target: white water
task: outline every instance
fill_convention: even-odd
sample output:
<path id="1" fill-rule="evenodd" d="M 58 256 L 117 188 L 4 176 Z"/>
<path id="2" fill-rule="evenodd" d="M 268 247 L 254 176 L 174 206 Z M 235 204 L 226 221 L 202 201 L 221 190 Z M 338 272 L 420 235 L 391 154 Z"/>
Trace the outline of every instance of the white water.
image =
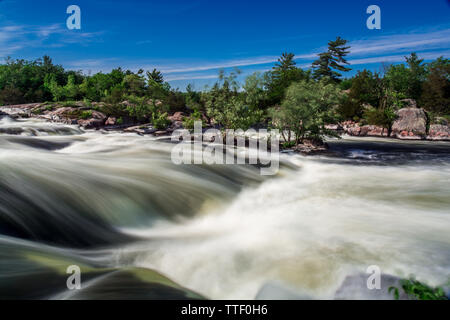
<path id="1" fill-rule="evenodd" d="M 397 167 L 374 167 L 328 164 L 299 158 L 298 163 L 301 168 L 297 173 L 279 179 L 266 182 L 256 189 L 245 190 L 226 209 L 213 212 L 183 224 L 162 224 L 142 233 L 152 240 L 127 249 L 139 251 L 135 262 L 140 266 L 162 270 L 173 279 L 210 297 L 221 299 L 253 299 L 264 284 L 271 281 L 282 282 L 285 286 L 292 287 L 318 298 L 332 298 L 346 276 L 360 272 L 364 273 L 370 265 L 379 265 L 383 273 L 406 277 L 412 274 L 435 285 L 445 283 L 450 276 L 450 190 L 450 166 L 437 168 Z"/>
<path id="2" fill-rule="evenodd" d="M 182 285 L 213 299 L 253 299 L 265 284 L 274 282 L 300 294 L 305 293 L 315 298 L 332 298 L 347 276 L 362 273 L 371 265 L 378 265 L 384 274 L 406 277 L 412 274 L 431 285 L 441 285 L 450 279 L 450 163 L 447 153 L 437 161 L 422 159 L 411 152 L 412 159 L 399 163 L 373 160 L 379 153 L 351 149 L 347 158 L 309 157 L 286 155 L 282 157 L 283 163 L 289 162 L 295 169 L 282 168 L 278 177 L 263 180 L 256 168 L 237 166 L 176 166 L 170 162 L 171 145 L 135 135 L 88 133 L 65 136 L 53 127 L 37 138 L 27 137 L 40 131 L 25 131 L 26 137 L 4 135 L 0 137 L 0 182 L 11 191 L 1 194 L 0 219 L 5 214 L 18 220 L 19 230 L 30 230 L 29 241 L 51 243 L 54 247 L 83 245 L 89 257 L 95 259 L 97 251 L 104 263 L 117 267 L 136 266 L 157 270 Z M 51 150 L 43 149 L 38 140 L 59 145 Z M 49 125 L 25 122 L 22 127 L 42 128 Z M 388 159 L 403 158 L 403 154 L 396 151 L 388 154 Z M 17 197 L 23 208 L 9 205 L 13 197 Z M 411 142 L 392 142 L 395 146 L 412 145 Z M 117 240 L 121 237 L 132 236 L 125 244 Z M 19 124 L 2 122 L 3 127 Z M 427 144 L 419 143 L 424 148 L 430 148 Z M 63 133 L 73 132 L 65 127 Z"/>

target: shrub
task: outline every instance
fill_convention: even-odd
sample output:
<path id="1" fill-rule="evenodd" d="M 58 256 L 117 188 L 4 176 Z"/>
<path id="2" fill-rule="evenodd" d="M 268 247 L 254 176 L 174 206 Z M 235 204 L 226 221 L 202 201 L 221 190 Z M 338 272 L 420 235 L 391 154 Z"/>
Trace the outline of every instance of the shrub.
<path id="1" fill-rule="evenodd" d="M 169 126 L 171 122 L 168 118 L 168 117 L 167 113 L 162 113 L 158 111 L 157 111 L 152 114 L 152 125 L 157 129 L 161 130 L 165 129 Z"/>
<path id="2" fill-rule="evenodd" d="M 82 111 L 80 115 L 80 118 L 83 119 L 90 119 L 92 116 L 92 110 L 87 110 L 89 111 Z"/>
<path id="3" fill-rule="evenodd" d="M 401 280 L 400 283 L 402 289 L 410 298 L 414 298 L 420 300 L 448 300 L 442 288 L 433 288 L 412 278 L 407 280 Z M 389 293 L 393 293 L 396 300 L 398 300 L 400 296 L 399 288 L 394 287 L 389 287 Z"/>
<path id="4" fill-rule="evenodd" d="M 286 142 L 295 141 L 296 145 L 300 143 L 306 138 L 321 140 L 324 136 L 338 136 L 335 132 L 326 129 L 324 125 L 336 122 L 336 117 L 334 111 L 335 106 L 339 104 L 340 99 L 342 99 L 341 93 L 337 86 L 324 79 L 319 81 L 304 81 L 291 85 L 287 91 L 286 96 L 280 108 L 275 108 L 270 111 L 273 125 L 281 131 Z"/>

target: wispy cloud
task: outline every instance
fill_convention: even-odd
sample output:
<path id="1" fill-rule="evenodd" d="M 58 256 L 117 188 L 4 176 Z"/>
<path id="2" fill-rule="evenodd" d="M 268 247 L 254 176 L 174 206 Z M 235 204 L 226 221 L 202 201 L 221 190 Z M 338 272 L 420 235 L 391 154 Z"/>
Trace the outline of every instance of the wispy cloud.
<path id="1" fill-rule="evenodd" d="M 396 34 L 374 38 L 354 41 L 350 42 L 352 55 L 358 55 L 379 54 L 389 52 L 398 52 L 416 50 L 421 50 L 425 49 L 429 50 L 434 49 L 445 49 L 450 47 L 450 27 L 442 30 L 429 32 L 407 33 Z"/>
<path id="2" fill-rule="evenodd" d="M 69 31 L 62 24 L 51 24 L 53 25 L 41 26 L 15 25 L 10 25 L 0 26 L 0 56 L 10 55 L 24 48 L 60 47 L 67 45 L 76 43 L 85 44 L 98 39 L 97 38 L 104 32 L 71 32 L 69 36 Z M 50 38 L 52 42 L 47 42 Z"/>
<path id="3" fill-rule="evenodd" d="M 367 39 L 361 39 L 350 41 L 351 51 L 350 58 L 353 58 L 354 64 L 359 64 L 363 61 L 386 61 L 387 58 L 390 61 L 403 61 L 403 55 L 392 55 L 388 57 L 381 56 L 387 53 L 406 52 L 426 50 L 436 50 L 445 49 L 450 47 L 450 28 L 444 29 L 430 32 L 424 31 L 418 31 L 405 33 L 401 33 Z M 204 63 L 191 63 L 164 65 L 158 68 L 165 74 L 178 74 L 208 71 L 238 67 L 247 67 L 272 64 L 276 62 L 279 56 L 271 56 L 253 57 L 242 59 L 235 59 Z M 296 54 L 296 62 L 305 61 L 311 62 L 318 56 L 316 55 L 326 48 L 319 48 L 307 53 L 302 53 Z M 311 65 L 306 63 L 298 66 L 306 67 Z M 180 75 L 178 78 L 185 77 Z M 367 62 L 371 64 L 376 62 Z M 361 59 L 354 59 L 359 57 Z"/>
<path id="4" fill-rule="evenodd" d="M 365 58 L 357 59 L 350 59 L 349 62 L 352 65 L 362 65 L 380 63 L 389 63 L 404 62 L 406 54 L 398 54 L 400 55 L 395 55 L 381 56 Z M 446 57 L 450 56 L 450 49 L 445 51 L 427 52 L 419 52 L 418 54 L 420 59 L 430 60 L 435 59 L 442 56 Z"/>

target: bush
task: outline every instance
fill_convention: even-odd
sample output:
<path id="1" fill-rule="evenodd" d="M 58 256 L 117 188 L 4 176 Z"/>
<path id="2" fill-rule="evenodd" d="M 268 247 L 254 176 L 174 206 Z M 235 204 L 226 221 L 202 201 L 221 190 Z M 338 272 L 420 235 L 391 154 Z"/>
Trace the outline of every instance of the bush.
<path id="1" fill-rule="evenodd" d="M 342 98 L 341 92 L 337 86 L 324 79 L 319 81 L 304 81 L 291 85 L 287 91 L 286 96 L 280 108 L 275 108 L 270 110 L 272 118 L 272 124 L 281 131 L 285 141 L 290 142 L 295 141 L 296 144 L 302 143 L 305 138 L 311 139 L 320 140 L 326 136 L 338 136 L 335 132 L 326 129 L 324 125 L 336 122 L 336 117 L 334 109 L 339 103 Z"/>
<path id="2" fill-rule="evenodd" d="M 168 118 L 168 117 L 167 113 L 162 113 L 158 111 L 152 114 L 152 124 L 156 129 L 161 130 L 167 129 L 167 128 L 171 123 L 171 122 Z"/>
<path id="3" fill-rule="evenodd" d="M 448 299 L 444 292 L 442 288 L 433 288 L 412 278 L 407 280 L 402 280 L 400 283 L 401 287 L 406 294 L 411 298 L 421 300 L 448 300 Z M 399 288 L 394 287 L 389 287 L 389 293 L 393 293 L 396 300 L 398 300 L 400 296 Z"/>
<path id="4" fill-rule="evenodd" d="M 89 111 L 85 111 L 81 112 L 80 117 L 82 119 L 90 119 L 92 116 L 92 110 L 87 110 Z"/>
<path id="5" fill-rule="evenodd" d="M 184 117 L 183 120 L 183 127 L 186 129 L 194 129 L 194 126 L 195 122 L 200 121 L 202 122 L 202 125 L 205 125 L 204 121 L 203 121 L 201 113 L 199 111 L 195 110 L 189 117 Z"/>

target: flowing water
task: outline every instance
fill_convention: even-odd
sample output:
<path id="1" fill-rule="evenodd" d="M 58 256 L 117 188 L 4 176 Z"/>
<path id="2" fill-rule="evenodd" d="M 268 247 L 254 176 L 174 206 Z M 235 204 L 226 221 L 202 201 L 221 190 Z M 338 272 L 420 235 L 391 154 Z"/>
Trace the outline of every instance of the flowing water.
<path id="1" fill-rule="evenodd" d="M 275 177 L 262 177 L 258 168 L 252 166 L 224 165 L 174 165 L 169 157 L 173 144 L 150 137 L 131 134 L 82 131 L 75 127 L 30 120 L 17 121 L 4 117 L 0 122 L 0 298 L 34 298 L 57 299 L 82 298 L 152 298 L 179 297 L 181 290 L 188 297 L 223 299 L 254 299 L 269 287 L 286 288 L 295 295 L 331 300 L 347 277 L 365 273 L 369 265 L 378 265 L 384 274 L 405 278 L 412 274 L 432 285 L 443 285 L 450 276 L 450 144 L 368 139 L 330 141 L 331 150 L 327 155 L 308 157 L 292 154 L 282 154 L 280 171 Z M 80 294 L 66 291 L 66 266 L 80 265 L 83 275 L 83 289 Z M 269 290 L 269 297 L 276 298 L 275 290 Z M 349 293 L 342 298 L 359 298 Z"/>

